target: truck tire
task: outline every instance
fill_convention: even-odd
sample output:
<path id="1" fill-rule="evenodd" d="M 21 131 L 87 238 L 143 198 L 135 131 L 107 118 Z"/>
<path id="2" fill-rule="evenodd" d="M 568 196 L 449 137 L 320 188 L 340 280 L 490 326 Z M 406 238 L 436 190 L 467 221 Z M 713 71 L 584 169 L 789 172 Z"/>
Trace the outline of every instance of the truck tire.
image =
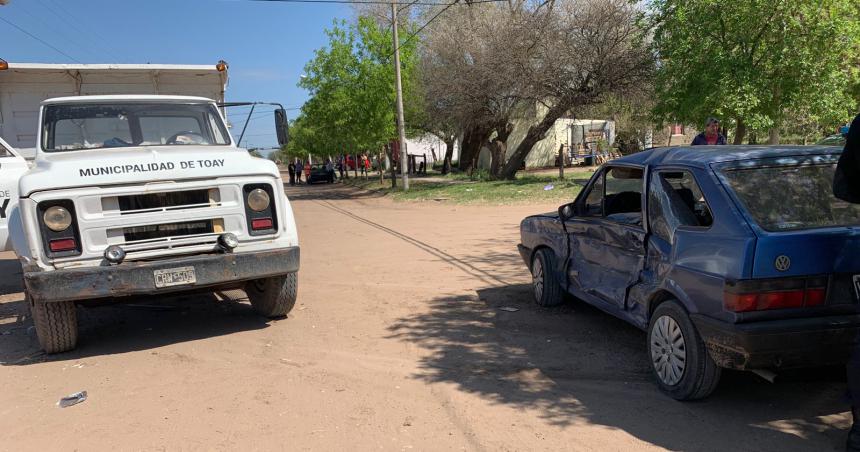
<path id="1" fill-rule="evenodd" d="M 267 278 L 248 282 L 245 290 L 253 307 L 257 312 L 266 317 L 273 318 L 286 316 L 293 308 L 296 303 L 298 282 L 297 273 L 294 272 L 281 276 Z"/>
<path id="2" fill-rule="evenodd" d="M 27 296 L 28 302 L 33 319 L 38 340 L 40 345 L 45 352 L 50 354 L 59 353 L 71 350 L 76 347 L 78 332 L 76 307 L 73 301 L 44 303 L 34 301 Z"/>
<path id="3" fill-rule="evenodd" d="M 537 251 L 534 256 L 531 267 L 533 292 L 536 304 L 543 307 L 555 306 L 561 304 L 564 300 L 561 291 L 561 286 L 556 273 L 553 269 L 555 268 L 555 257 L 553 252 L 545 247 Z"/>
<path id="4" fill-rule="evenodd" d="M 651 317 L 647 333 L 647 348 L 653 374 L 661 391 L 673 398 L 680 401 L 704 399 L 716 389 L 722 370 L 711 357 L 704 343 L 684 308 L 675 300 L 667 300 L 659 305 Z"/>

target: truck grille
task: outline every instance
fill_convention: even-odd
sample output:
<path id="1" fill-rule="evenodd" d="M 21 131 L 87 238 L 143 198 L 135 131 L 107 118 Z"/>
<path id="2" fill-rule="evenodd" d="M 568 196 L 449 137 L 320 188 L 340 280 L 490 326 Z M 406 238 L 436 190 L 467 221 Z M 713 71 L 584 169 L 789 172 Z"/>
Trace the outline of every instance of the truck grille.
<path id="1" fill-rule="evenodd" d="M 127 227 L 123 229 L 123 235 L 126 243 L 173 237 L 207 234 L 215 233 L 213 220 L 196 220 L 192 221 L 152 225 Z"/>
<path id="2" fill-rule="evenodd" d="M 204 189 L 140 194 L 120 196 L 116 198 L 121 215 L 141 213 L 210 207 L 218 204 L 216 190 Z"/>

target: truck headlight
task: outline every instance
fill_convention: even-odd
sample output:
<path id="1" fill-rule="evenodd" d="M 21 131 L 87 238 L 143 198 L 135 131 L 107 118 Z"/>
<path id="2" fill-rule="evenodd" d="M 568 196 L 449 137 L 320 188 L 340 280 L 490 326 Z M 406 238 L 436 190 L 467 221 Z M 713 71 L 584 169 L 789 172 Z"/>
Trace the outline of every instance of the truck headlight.
<path id="1" fill-rule="evenodd" d="M 71 213 L 65 208 L 58 206 L 54 206 L 47 209 L 43 216 L 44 225 L 53 231 L 58 232 L 64 231 L 70 227 L 73 221 Z"/>
<path id="2" fill-rule="evenodd" d="M 259 212 L 266 210 L 270 204 L 270 198 L 267 192 L 262 189 L 258 188 L 253 190 L 248 194 L 247 203 L 250 208 L 254 211 Z"/>

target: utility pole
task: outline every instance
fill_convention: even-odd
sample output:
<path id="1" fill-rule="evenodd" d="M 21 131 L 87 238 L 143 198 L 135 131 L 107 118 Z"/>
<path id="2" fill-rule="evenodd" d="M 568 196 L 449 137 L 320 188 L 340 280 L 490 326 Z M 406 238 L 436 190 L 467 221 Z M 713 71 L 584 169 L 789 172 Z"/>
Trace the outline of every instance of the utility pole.
<path id="1" fill-rule="evenodd" d="M 402 93 L 400 57 L 397 11 L 396 0 L 392 0 L 391 6 L 393 26 L 394 60 L 395 72 L 397 122 L 398 134 L 400 146 L 400 167 L 402 179 L 403 190 L 408 192 L 409 186 L 407 157 L 406 152 L 405 132 Z"/>

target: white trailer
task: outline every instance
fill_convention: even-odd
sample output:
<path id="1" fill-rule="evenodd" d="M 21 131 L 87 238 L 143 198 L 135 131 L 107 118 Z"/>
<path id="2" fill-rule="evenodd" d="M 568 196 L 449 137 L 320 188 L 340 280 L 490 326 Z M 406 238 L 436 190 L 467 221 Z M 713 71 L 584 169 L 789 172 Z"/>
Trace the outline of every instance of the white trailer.
<path id="1" fill-rule="evenodd" d="M 36 136 L 40 103 L 46 99 L 59 97 L 89 95 L 135 94 L 150 95 L 154 94 L 196 96 L 210 99 L 223 104 L 228 81 L 227 64 L 223 61 L 213 65 L 120 64 L 57 64 L 9 63 L 0 60 L 0 136 L 26 159 L 34 159 L 36 152 Z"/>

